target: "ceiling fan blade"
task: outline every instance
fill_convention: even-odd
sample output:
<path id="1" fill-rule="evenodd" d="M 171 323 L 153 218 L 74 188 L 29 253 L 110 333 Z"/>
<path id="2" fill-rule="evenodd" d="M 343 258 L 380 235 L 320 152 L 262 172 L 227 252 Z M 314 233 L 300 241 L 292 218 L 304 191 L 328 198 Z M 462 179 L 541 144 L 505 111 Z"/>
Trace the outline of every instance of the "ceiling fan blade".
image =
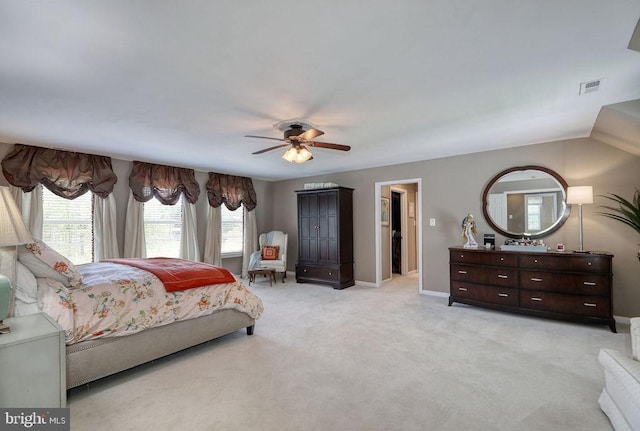
<path id="1" fill-rule="evenodd" d="M 352 148 L 351 147 L 347 145 L 336 144 L 332 143 L 321 142 L 311 141 L 306 141 L 305 144 L 312 147 L 324 148 L 344 151 L 348 151 Z"/>
<path id="2" fill-rule="evenodd" d="M 274 140 L 281 141 L 285 141 L 284 139 L 280 138 L 275 138 L 262 136 L 250 135 L 245 135 L 245 137 L 255 138 L 264 139 Z"/>
<path id="3" fill-rule="evenodd" d="M 325 133 L 317 129 L 312 128 L 297 136 L 299 138 L 304 140 L 308 140 L 313 139 L 319 136 L 324 134 Z"/>
<path id="4" fill-rule="evenodd" d="M 285 143 L 287 144 L 283 144 L 271 147 L 261 150 L 251 153 L 255 155 L 258 154 L 259 154 L 276 149 L 283 147 L 289 146 L 291 144 Z"/>

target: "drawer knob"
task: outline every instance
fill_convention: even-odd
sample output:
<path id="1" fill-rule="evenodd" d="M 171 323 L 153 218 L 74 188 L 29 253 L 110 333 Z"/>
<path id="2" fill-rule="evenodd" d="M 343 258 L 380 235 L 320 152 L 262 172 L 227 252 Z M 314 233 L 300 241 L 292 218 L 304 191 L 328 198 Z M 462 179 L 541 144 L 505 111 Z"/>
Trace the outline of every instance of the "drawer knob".
<path id="1" fill-rule="evenodd" d="M 509 295 L 505 293 L 499 293 L 498 296 L 503 297 L 508 297 Z"/>
<path id="2" fill-rule="evenodd" d="M 502 257 L 501 256 L 500 261 L 504 261 L 504 257 Z"/>
<path id="3" fill-rule="evenodd" d="M 503 279 L 508 279 L 508 276 L 506 275 L 498 274 L 497 277 Z"/>
<path id="4" fill-rule="evenodd" d="M 460 254 L 460 258 L 464 258 L 464 254 Z"/>
<path id="5" fill-rule="evenodd" d="M 590 266 L 593 264 L 590 262 L 587 263 L 589 267 Z"/>
<path id="6" fill-rule="evenodd" d="M 458 290 L 461 291 L 467 291 L 467 288 L 459 287 Z"/>
<path id="7" fill-rule="evenodd" d="M 589 303 L 585 302 L 584 305 L 584 306 L 591 307 L 597 307 L 597 304 L 593 303 Z"/>
<path id="8" fill-rule="evenodd" d="M 541 282 L 544 281 L 540 278 L 531 278 L 531 281 L 536 282 Z"/>
<path id="9" fill-rule="evenodd" d="M 583 284 L 587 286 L 596 286 L 597 283 L 593 282 L 584 281 Z"/>
<path id="10" fill-rule="evenodd" d="M 538 263 L 538 260 L 536 259 L 534 259 L 534 263 Z"/>
<path id="11" fill-rule="evenodd" d="M 461 274 L 467 274 L 467 271 L 461 270 L 459 270 L 458 273 Z"/>
<path id="12" fill-rule="evenodd" d="M 536 297 L 532 297 L 531 299 L 532 301 L 536 301 L 541 302 L 542 300 L 542 298 Z"/>
<path id="13" fill-rule="evenodd" d="M 332 272 L 329 272 L 328 275 L 332 275 Z"/>
<path id="14" fill-rule="evenodd" d="M 307 271 L 307 269 L 305 269 L 302 271 L 306 273 Z"/>

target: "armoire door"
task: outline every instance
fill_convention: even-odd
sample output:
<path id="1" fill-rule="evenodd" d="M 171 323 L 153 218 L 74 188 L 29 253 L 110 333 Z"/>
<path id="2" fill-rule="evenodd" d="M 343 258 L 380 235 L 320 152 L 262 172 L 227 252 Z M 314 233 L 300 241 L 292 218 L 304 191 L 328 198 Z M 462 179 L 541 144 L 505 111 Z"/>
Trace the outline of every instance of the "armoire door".
<path id="1" fill-rule="evenodd" d="M 318 196 L 314 194 L 304 194 L 298 196 L 299 226 L 299 242 L 298 259 L 305 261 L 318 261 L 318 232 L 319 228 L 318 211 Z"/>
<path id="2" fill-rule="evenodd" d="M 339 242 L 337 224 L 337 192 L 318 193 L 318 259 L 319 261 L 335 263 L 338 262 L 338 244 Z"/>

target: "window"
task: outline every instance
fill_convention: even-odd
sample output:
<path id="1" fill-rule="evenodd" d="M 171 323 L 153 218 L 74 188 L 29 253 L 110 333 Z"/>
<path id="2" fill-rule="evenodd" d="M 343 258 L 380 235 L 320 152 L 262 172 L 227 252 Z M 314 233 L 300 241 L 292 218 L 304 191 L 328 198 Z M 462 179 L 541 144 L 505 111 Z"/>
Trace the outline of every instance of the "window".
<path id="1" fill-rule="evenodd" d="M 222 255 L 241 255 L 243 251 L 243 220 L 244 210 L 242 206 L 234 211 L 228 210 L 225 205 L 221 205 L 221 222 L 222 226 L 221 251 Z"/>
<path id="2" fill-rule="evenodd" d="M 543 202 L 543 198 L 539 195 L 534 196 L 526 196 L 527 218 L 527 228 L 529 232 L 541 231 L 541 209 Z"/>
<path id="3" fill-rule="evenodd" d="M 39 186 L 42 190 L 43 200 L 43 241 L 75 264 L 89 263 L 93 261 L 93 204 L 92 193 L 88 192 L 72 200 L 66 199 L 56 195 L 45 187 Z"/>
<path id="4" fill-rule="evenodd" d="M 180 257 L 180 244 L 182 228 L 182 194 L 176 205 L 165 205 L 154 198 L 149 201 L 144 203 L 144 225 L 147 257 Z"/>

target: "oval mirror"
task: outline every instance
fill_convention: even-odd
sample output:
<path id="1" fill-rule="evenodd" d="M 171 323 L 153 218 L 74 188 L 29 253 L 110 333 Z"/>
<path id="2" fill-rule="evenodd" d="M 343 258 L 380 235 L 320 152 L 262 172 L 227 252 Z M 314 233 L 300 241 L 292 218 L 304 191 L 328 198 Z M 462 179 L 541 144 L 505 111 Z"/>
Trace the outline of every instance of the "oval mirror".
<path id="1" fill-rule="evenodd" d="M 567 184 L 563 178 L 552 170 L 538 166 L 523 166 L 506 169 L 494 176 L 485 187 L 483 194 L 483 212 L 485 219 L 490 226 L 499 233 L 510 238 L 518 238 L 525 237 L 533 239 L 541 238 L 551 234 L 561 227 L 569 216 L 571 209 L 566 203 Z"/>

